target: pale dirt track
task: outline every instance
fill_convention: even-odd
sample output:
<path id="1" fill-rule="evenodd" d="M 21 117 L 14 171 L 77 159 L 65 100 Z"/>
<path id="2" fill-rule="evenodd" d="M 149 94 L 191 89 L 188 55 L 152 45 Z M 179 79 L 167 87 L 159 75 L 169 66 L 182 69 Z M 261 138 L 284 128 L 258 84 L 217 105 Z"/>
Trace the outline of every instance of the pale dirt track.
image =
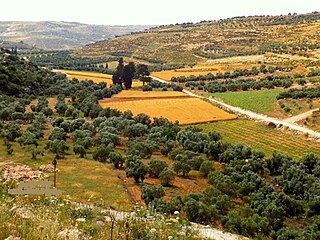
<path id="1" fill-rule="evenodd" d="M 293 123 L 303 120 L 312 115 L 312 113 L 319 110 L 319 108 L 315 108 L 317 109 L 313 109 L 309 111 L 305 112 L 295 116 L 285 119 L 283 120 L 289 123 Z"/>
<path id="2" fill-rule="evenodd" d="M 219 106 L 234 113 L 246 116 L 248 118 L 263 122 L 269 123 L 273 123 L 278 126 L 281 126 L 286 127 L 291 130 L 293 130 L 299 132 L 303 134 L 308 134 L 309 137 L 320 139 L 320 132 L 317 132 L 305 127 L 300 126 L 291 122 L 287 122 L 286 120 L 282 120 L 270 117 L 247 110 L 238 107 L 232 106 L 223 102 L 217 100 L 210 97 L 209 98 L 205 98 L 201 96 L 195 94 L 189 91 L 184 89 L 183 92 L 193 97 L 199 97 L 197 98 L 207 99 L 214 104 Z M 151 77 L 155 80 L 157 80 L 161 82 L 167 82 L 163 80 L 155 77 Z"/>

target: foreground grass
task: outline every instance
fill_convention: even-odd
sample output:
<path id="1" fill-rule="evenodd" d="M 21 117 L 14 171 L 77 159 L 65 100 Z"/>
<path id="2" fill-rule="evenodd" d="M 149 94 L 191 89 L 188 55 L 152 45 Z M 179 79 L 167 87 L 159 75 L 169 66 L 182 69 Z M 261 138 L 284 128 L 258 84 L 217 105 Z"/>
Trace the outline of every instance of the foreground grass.
<path id="1" fill-rule="evenodd" d="M 276 96 L 286 90 L 280 89 L 273 89 L 269 90 L 246 91 L 237 92 L 215 93 L 207 95 L 217 98 L 221 99 L 227 103 L 244 109 L 263 114 L 274 111 L 273 104 L 277 102 Z"/>
<path id="2" fill-rule="evenodd" d="M 259 150 L 265 152 L 267 156 L 271 156 L 274 151 L 277 151 L 281 153 L 290 155 L 297 160 L 306 155 L 312 153 L 320 155 L 320 144 L 306 140 L 304 136 L 289 134 L 291 133 L 286 133 L 279 130 L 269 128 L 260 123 L 245 119 L 237 119 L 239 120 L 226 121 L 207 124 L 200 124 L 199 127 L 203 128 L 205 132 L 213 131 L 217 131 L 221 133 L 224 141 L 232 143 L 240 143 L 246 146 L 250 146 L 253 150 Z"/>
<path id="3" fill-rule="evenodd" d="M 127 211 L 132 210 L 132 204 L 130 201 L 129 197 L 116 173 L 111 169 L 111 165 L 107 166 L 101 163 L 95 161 L 80 159 L 59 160 L 59 166 L 60 171 L 57 177 L 57 188 L 63 191 L 63 193 L 71 196 L 73 200 L 88 203 L 92 202 L 107 207 L 112 207 L 116 209 Z"/>
<path id="4" fill-rule="evenodd" d="M 134 212 L 132 216 L 89 205 L 75 204 L 66 199 L 61 198 L 37 196 L 21 197 L 12 198 L 6 194 L 7 186 L 0 182 L 0 239 L 19 237 L 19 239 L 33 240 L 44 239 L 104 239 L 108 240 L 119 239 L 133 240 L 138 239 L 157 239 L 161 240 L 170 239 L 186 239 L 184 240 L 200 239 L 187 221 L 178 220 L 171 218 L 164 218 L 164 216 L 143 209 L 139 209 Z"/>
<path id="5" fill-rule="evenodd" d="M 133 208 L 130 198 L 116 172 L 115 172 L 110 164 L 107 165 L 93 160 L 91 158 L 83 159 L 77 156 L 72 153 L 72 147 L 71 145 L 68 153 L 64 159 L 58 161 L 57 186 L 58 189 L 63 191 L 64 196 L 69 195 L 73 201 L 88 203 L 92 203 L 106 207 L 112 207 L 119 210 L 126 211 L 131 211 Z M 14 142 L 13 147 L 14 151 L 12 155 L 7 155 L 5 148 L 0 139 L 0 163 L 26 164 L 37 170 L 43 164 L 51 164 L 54 157 L 54 155 L 45 150 L 45 155 L 37 158 L 37 160 L 32 160 L 27 148 L 21 148 L 18 143 Z M 38 148 L 43 149 L 45 144 L 44 141 L 40 141 Z M 53 180 L 53 173 L 47 173 L 50 180 Z M 4 165 L 0 166 L 0 171 L 6 166 Z"/>

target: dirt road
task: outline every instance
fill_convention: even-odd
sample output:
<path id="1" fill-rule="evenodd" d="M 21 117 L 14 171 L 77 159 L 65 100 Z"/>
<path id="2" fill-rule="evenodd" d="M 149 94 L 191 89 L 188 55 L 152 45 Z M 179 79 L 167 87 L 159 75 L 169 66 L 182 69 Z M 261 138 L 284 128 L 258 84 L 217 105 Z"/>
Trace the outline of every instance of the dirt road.
<path id="1" fill-rule="evenodd" d="M 289 123 L 293 123 L 303 120 L 312 115 L 312 113 L 319 110 L 319 108 L 315 108 L 317 109 L 313 109 L 309 111 L 305 112 L 295 116 L 285 119 L 283 120 Z"/>

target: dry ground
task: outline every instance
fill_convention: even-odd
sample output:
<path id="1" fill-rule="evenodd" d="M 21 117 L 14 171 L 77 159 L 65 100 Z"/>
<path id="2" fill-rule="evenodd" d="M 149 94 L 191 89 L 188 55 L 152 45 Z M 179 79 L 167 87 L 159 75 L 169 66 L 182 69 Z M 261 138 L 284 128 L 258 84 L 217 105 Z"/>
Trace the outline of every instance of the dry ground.
<path id="1" fill-rule="evenodd" d="M 117 109 L 121 111 L 131 110 L 134 115 L 136 115 L 140 113 L 144 113 L 148 115 L 152 118 L 157 117 L 164 117 L 172 121 L 179 121 L 180 124 L 184 125 L 202 123 L 236 119 L 237 117 L 236 115 L 230 114 L 216 107 L 211 104 L 200 99 L 194 98 L 182 97 L 184 98 L 175 98 L 153 99 L 143 100 L 115 101 L 107 99 L 100 101 L 100 104 L 103 108 L 108 107 Z"/>
<path id="2" fill-rule="evenodd" d="M 123 91 L 118 94 L 114 96 L 113 97 L 113 98 L 124 99 L 138 98 L 141 99 L 159 98 L 178 97 L 189 97 L 188 95 L 182 92 L 172 91 L 145 91 L 147 92 L 139 91 Z"/>

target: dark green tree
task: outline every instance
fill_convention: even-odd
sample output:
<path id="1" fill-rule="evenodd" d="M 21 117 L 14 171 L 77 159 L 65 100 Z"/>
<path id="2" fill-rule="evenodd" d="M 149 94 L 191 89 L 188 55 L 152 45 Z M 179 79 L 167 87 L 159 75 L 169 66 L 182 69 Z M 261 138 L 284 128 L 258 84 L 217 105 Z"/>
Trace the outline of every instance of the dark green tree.
<path id="1" fill-rule="evenodd" d="M 117 65 L 116 72 L 113 74 L 112 78 L 113 84 L 118 85 L 120 85 L 122 90 L 123 87 L 122 86 L 123 80 L 123 76 L 124 62 L 122 57 L 121 57 L 118 62 L 118 67 Z"/>
<path id="2" fill-rule="evenodd" d="M 160 180 L 161 184 L 162 185 L 166 187 L 172 185 L 172 183 L 174 180 L 176 175 L 174 171 L 167 167 L 168 168 L 166 168 L 161 172 L 159 176 L 160 176 Z"/>
<path id="3" fill-rule="evenodd" d="M 129 62 L 129 64 L 124 66 L 123 71 L 123 81 L 126 88 L 127 89 L 131 89 L 132 87 L 132 83 L 135 73 L 135 66 L 133 62 Z"/>
<path id="4" fill-rule="evenodd" d="M 144 86 L 145 82 L 150 82 L 151 80 L 150 76 L 149 78 L 150 73 L 148 69 L 148 66 L 144 64 L 139 64 L 138 66 L 137 64 L 136 73 L 136 78 L 142 81 Z"/>
<path id="5" fill-rule="evenodd" d="M 149 165 L 149 175 L 150 177 L 159 178 L 160 174 L 164 169 L 168 167 L 168 165 L 165 161 L 157 160 L 158 159 L 153 159 L 149 162 L 148 167 Z"/>
<path id="6" fill-rule="evenodd" d="M 119 168 L 123 167 L 123 165 L 125 161 L 125 160 L 121 154 L 122 153 L 116 152 L 111 152 L 109 155 L 110 161 L 113 163 L 114 167 L 118 169 Z"/>
<path id="7" fill-rule="evenodd" d="M 145 202 L 147 205 L 151 202 L 156 199 L 160 199 L 161 198 L 165 195 L 163 187 L 161 185 L 155 186 L 151 186 L 144 184 L 143 184 L 141 189 L 142 191 L 141 197 Z"/>

